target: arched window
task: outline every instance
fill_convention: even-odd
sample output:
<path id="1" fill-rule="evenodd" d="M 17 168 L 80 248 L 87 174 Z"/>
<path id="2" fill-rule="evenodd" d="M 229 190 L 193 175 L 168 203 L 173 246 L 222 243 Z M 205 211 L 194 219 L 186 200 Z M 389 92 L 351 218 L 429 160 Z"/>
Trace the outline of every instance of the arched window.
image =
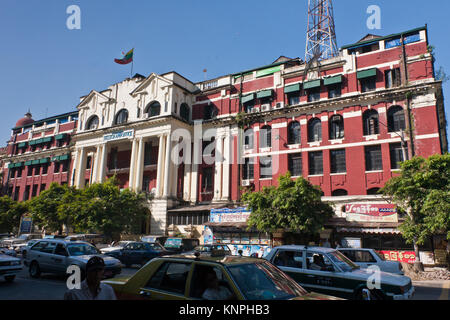
<path id="1" fill-rule="evenodd" d="M 322 129 L 321 122 L 318 118 L 314 118 L 309 121 L 308 128 L 308 142 L 317 142 L 322 140 Z"/>
<path id="2" fill-rule="evenodd" d="M 348 194 L 348 192 L 346 190 L 342 189 L 337 189 L 332 192 L 332 196 L 336 197 L 343 196 L 347 196 Z"/>
<path id="3" fill-rule="evenodd" d="M 301 142 L 301 134 L 300 123 L 296 121 L 294 121 L 290 123 L 288 127 L 288 144 L 292 145 L 293 144 L 300 144 Z"/>
<path id="4" fill-rule="evenodd" d="M 181 118 L 187 121 L 189 121 L 190 115 L 190 110 L 189 106 L 185 103 L 182 103 L 180 107 L 180 114 Z"/>
<path id="5" fill-rule="evenodd" d="M 118 125 L 123 124 L 125 124 L 128 120 L 128 110 L 124 109 L 121 109 L 117 114 L 115 118 L 115 120 L 114 124 Z"/>
<path id="6" fill-rule="evenodd" d="M 157 101 L 153 101 L 147 105 L 145 112 L 148 116 L 148 117 L 152 117 L 160 115 L 161 111 L 161 106 L 159 102 Z"/>
<path id="7" fill-rule="evenodd" d="M 364 135 L 372 135 L 379 134 L 379 122 L 378 113 L 376 110 L 370 109 L 372 110 L 367 110 L 363 115 L 363 127 Z"/>
<path id="8" fill-rule="evenodd" d="M 249 128 L 244 132 L 244 148 L 248 150 L 254 148 L 254 136 L 253 129 Z"/>
<path id="9" fill-rule="evenodd" d="M 399 106 L 392 106 L 388 111 L 388 132 L 397 132 L 405 129 L 406 128 L 405 123 L 405 117 L 403 108 Z"/>
<path id="10" fill-rule="evenodd" d="M 378 193 L 380 189 L 381 188 L 372 188 L 368 190 L 367 191 L 367 195 L 379 195 L 379 193 Z"/>
<path id="11" fill-rule="evenodd" d="M 93 130 L 97 129 L 99 124 L 99 120 L 98 116 L 94 115 L 95 116 L 90 117 L 88 121 L 87 122 L 85 130 Z"/>
<path id="12" fill-rule="evenodd" d="M 266 148 L 271 147 L 272 143 L 271 132 L 271 127 L 269 126 L 265 126 L 261 128 L 260 133 L 260 148 Z"/>
<path id="13" fill-rule="evenodd" d="M 340 139 L 344 138 L 344 124 L 342 116 L 338 115 L 334 115 L 330 120 L 329 122 L 330 130 L 329 128 L 330 136 L 330 140 Z"/>

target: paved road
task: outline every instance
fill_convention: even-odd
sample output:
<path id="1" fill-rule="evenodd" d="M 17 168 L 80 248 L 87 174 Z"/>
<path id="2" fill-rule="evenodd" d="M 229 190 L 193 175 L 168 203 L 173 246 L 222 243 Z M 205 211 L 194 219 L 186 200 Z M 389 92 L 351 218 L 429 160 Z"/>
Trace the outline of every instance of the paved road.
<path id="1" fill-rule="evenodd" d="M 2 276 L 0 279 L 0 300 L 62 300 L 67 289 L 66 285 L 66 281 L 64 277 L 47 274 L 42 275 L 40 279 L 34 279 L 29 276 L 28 272 L 28 268 L 24 267 L 23 271 L 17 276 L 14 282 L 10 283 L 5 282 Z M 416 290 L 413 300 L 450 300 L 450 281 L 444 282 L 438 282 L 427 281 L 423 282 L 413 282 Z M 131 268 L 123 268 L 121 275 L 132 275 L 138 270 L 138 266 Z"/>

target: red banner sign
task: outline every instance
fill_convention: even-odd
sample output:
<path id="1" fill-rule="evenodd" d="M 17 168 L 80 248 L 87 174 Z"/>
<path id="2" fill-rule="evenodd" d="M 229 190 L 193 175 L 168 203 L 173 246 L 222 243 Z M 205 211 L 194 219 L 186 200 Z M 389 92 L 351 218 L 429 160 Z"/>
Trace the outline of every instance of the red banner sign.
<path id="1" fill-rule="evenodd" d="M 390 261 L 395 261 L 409 263 L 411 264 L 415 262 L 416 259 L 415 252 L 411 251 L 386 251 L 382 250 L 384 251 L 377 251 L 384 256 L 385 260 Z"/>
<path id="2" fill-rule="evenodd" d="M 387 204 L 347 204 L 345 207 L 346 216 L 348 221 L 373 222 L 398 222 L 397 210 L 395 205 Z"/>

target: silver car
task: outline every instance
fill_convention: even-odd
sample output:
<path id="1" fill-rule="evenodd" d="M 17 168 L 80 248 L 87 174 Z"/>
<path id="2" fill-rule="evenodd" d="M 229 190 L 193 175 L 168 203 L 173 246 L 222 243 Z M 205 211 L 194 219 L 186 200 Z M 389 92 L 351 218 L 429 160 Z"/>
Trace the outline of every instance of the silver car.
<path id="1" fill-rule="evenodd" d="M 22 270 L 21 260 L 18 258 L 12 257 L 12 256 L 0 253 L 0 276 L 3 276 L 7 282 L 12 282 L 15 278 L 18 273 Z"/>
<path id="2" fill-rule="evenodd" d="M 29 250 L 25 260 L 29 268 L 30 276 L 35 278 L 39 277 L 41 273 L 49 273 L 66 274 L 68 267 L 74 265 L 80 267 L 82 274 L 82 278 L 85 273 L 86 264 L 91 257 L 96 256 L 102 257 L 105 263 L 105 270 L 104 274 L 105 278 L 111 278 L 121 273 L 122 263 L 117 259 L 101 254 L 99 250 L 92 245 L 86 242 L 76 241 L 70 241 L 55 239 L 43 239 L 34 244 Z"/>
<path id="3" fill-rule="evenodd" d="M 385 261 L 384 258 L 373 249 L 359 248 L 338 248 L 337 250 L 344 254 L 348 258 L 353 262 L 358 265 L 362 268 L 367 268 L 374 265 L 379 267 L 381 271 L 395 274 L 404 275 L 404 272 L 401 263 L 394 261 Z"/>

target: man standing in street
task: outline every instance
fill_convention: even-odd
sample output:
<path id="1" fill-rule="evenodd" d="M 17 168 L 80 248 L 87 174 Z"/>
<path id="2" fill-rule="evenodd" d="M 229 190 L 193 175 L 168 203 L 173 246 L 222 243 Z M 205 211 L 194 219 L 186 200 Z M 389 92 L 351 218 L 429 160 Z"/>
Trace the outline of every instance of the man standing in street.
<path id="1" fill-rule="evenodd" d="M 101 257 L 95 256 L 90 258 L 86 265 L 86 278 L 81 284 L 81 289 L 73 289 L 66 292 L 64 296 L 64 300 L 116 300 L 116 296 L 112 287 L 106 284 L 100 283 L 103 278 L 104 270 L 105 266 L 104 261 Z"/>

